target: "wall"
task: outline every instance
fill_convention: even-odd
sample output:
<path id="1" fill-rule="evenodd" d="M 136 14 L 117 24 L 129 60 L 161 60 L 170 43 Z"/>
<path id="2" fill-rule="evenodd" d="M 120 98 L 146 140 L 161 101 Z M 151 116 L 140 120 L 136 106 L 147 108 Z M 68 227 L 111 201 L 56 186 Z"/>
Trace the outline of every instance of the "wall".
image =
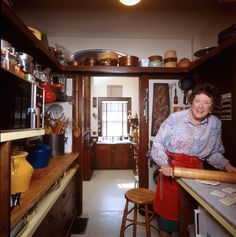
<path id="1" fill-rule="evenodd" d="M 91 99 L 94 97 L 106 97 L 107 95 L 107 85 L 122 85 L 123 87 L 123 97 L 131 97 L 132 102 L 131 106 L 132 112 L 132 114 L 138 114 L 139 108 L 138 102 L 139 94 L 138 96 L 139 86 L 139 81 L 137 77 L 92 77 L 91 80 Z M 97 119 L 95 119 L 92 115 L 91 117 L 91 128 L 92 132 L 95 131 L 97 132 Z M 98 108 L 93 108 L 92 105 L 92 100 L 91 103 L 91 114 L 96 113 L 94 114 L 98 114 Z"/>

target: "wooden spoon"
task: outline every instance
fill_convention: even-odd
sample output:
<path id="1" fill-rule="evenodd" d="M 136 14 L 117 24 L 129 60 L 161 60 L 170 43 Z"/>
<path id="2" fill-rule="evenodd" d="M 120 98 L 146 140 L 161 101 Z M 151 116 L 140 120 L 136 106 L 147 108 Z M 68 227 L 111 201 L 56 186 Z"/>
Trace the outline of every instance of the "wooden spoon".
<path id="1" fill-rule="evenodd" d="M 81 132 L 80 128 L 77 126 L 75 126 L 73 130 L 73 132 L 74 136 L 78 138 L 80 136 Z"/>

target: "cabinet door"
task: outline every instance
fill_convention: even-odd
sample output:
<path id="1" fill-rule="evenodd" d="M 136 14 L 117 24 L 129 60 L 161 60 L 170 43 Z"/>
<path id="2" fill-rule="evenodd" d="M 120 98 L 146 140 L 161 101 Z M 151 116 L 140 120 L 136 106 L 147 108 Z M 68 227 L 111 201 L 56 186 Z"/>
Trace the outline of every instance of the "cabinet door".
<path id="1" fill-rule="evenodd" d="M 60 207 L 58 202 L 56 202 L 48 213 L 45 217 L 44 219 L 33 235 L 33 237 L 46 237 L 44 236 L 56 237 L 59 235 L 58 226 L 57 227 L 58 219 L 57 221 L 58 210 Z"/>
<path id="2" fill-rule="evenodd" d="M 111 165 L 112 163 L 111 168 L 116 169 L 126 169 L 130 168 L 129 165 L 129 145 L 125 144 L 119 144 L 117 145 L 112 145 L 111 148 Z"/>
<path id="3" fill-rule="evenodd" d="M 93 160 L 92 153 L 91 149 L 93 148 L 84 148 L 83 151 L 83 155 L 82 172 L 83 180 L 90 180 L 92 176 L 93 170 Z"/>
<path id="4" fill-rule="evenodd" d="M 100 169 L 110 169 L 111 167 L 111 150 L 109 145 L 105 145 L 101 144 L 97 145 L 96 143 L 95 162 L 95 168 Z"/>

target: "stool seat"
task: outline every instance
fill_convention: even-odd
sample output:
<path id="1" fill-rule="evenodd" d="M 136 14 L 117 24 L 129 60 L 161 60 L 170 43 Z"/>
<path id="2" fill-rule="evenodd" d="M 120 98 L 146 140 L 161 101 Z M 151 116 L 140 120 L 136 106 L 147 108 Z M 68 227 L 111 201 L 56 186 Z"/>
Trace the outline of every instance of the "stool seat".
<path id="1" fill-rule="evenodd" d="M 129 190 L 125 193 L 126 203 L 123 215 L 120 233 L 120 237 L 124 237 L 124 233 L 126 229 L 127 228 L 132 225 L 133 227 L 133 237 L 136 237 L 137 224 L 146 228 L 146 236 L 149 237 L 151 236 L 150 226 L 151 227 L 155 228 L 158 232 L 158 229 L 154 226 L 149 223 L 154 219 L 155 215 L 154 211 L 153 210 L 149 210 L 149 205 L 153 205 L 155 197 L 155 192 L 145 188 L 134 188 Z M 145 216 L 145 220 L 144 222 L 138 221 L 137 214 L 138 209 L 143 211 Z M 134 205 L 129 211 L 129 203 L 133 203 Z M 127 216 L 133 211 L 133 219 Z M 126 225 L 126 221 L 130 221 L 130 224 Z"/>
<path id="2" fill-rule="evenodd" d="M 155 197 L 155 193 L 153 191 L 143 188 L 136 188 L 128 190 L 125 194 L 126 200 L 127 198 L 130 202 L 138 204 L 153 204 Z"/>

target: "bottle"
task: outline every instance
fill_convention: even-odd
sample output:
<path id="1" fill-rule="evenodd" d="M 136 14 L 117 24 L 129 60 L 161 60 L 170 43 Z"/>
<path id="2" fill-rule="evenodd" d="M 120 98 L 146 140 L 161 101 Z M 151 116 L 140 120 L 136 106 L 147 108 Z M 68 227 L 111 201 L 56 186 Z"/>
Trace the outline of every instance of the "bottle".
<path id="1" fill-rule="evenodd" d="M 174 104 L 178 104 L 178 98 L 177 93 L 177 89 L 175 88 L 174 102 Z"/>

